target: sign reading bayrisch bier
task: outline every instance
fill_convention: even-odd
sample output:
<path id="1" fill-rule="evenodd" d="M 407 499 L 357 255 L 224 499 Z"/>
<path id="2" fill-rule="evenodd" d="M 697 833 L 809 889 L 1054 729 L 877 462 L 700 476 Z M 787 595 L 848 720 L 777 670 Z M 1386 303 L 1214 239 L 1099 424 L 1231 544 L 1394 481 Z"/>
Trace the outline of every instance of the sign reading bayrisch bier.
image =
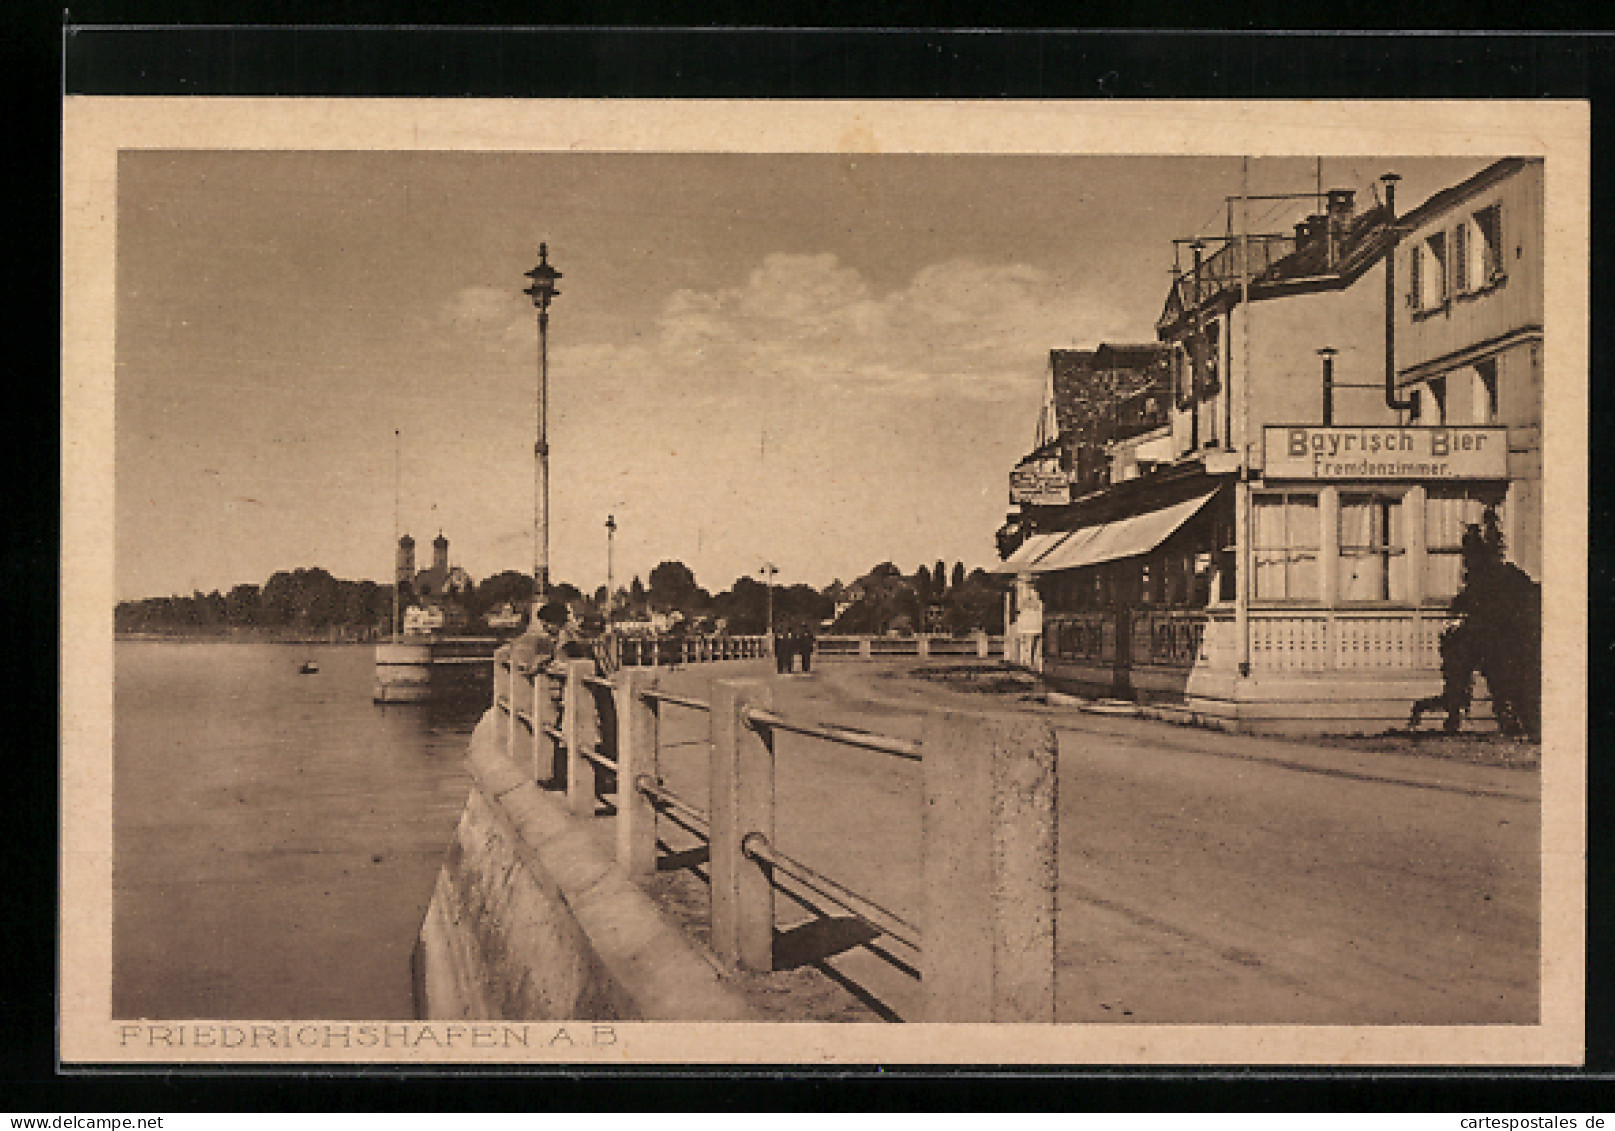
<path id="1" fill-rule="evenodd" d="M 1264 428 L 1265 479 L 1371 480 L 1376 479 L 1499 479 L 1507 477 L 1507 429 L 1502 427 L 1348 426 L 1295 426 L 1271 425 Z"/>

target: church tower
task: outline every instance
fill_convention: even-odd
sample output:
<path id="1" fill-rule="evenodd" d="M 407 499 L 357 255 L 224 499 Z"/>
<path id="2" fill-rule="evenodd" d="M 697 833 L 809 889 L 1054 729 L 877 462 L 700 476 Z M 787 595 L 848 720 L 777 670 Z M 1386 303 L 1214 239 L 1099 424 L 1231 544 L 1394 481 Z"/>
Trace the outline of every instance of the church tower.
<path id="1" fill-rule="evenodd" d="M 440 576 L 448 574 L 448 554 L 449 542 L 440 530 L 439 534 L 433 541 L 433 563 L 432 567 Z"/>
<path id="2" fill-rule="evenodd" d="M 396 556 L 395 583 L 401 587 L 411 585 L 415 576 L 415 544 L 411 535 L 405 534 L 399 540 Z"/>

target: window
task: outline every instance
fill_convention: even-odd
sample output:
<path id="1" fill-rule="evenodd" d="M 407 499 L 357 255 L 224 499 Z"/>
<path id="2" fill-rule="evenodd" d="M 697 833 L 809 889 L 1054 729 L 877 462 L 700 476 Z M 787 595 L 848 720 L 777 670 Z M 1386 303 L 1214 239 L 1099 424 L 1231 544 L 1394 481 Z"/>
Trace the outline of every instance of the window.
<path id="1" fill-rule="evenodd" d="M 1495 358 L 1478 363 L 1474 368 L 1473 403 L 1472 415 L 1474 423 L 1483 425 L 1495 424 L 1498 414 L 1498 385 L 1497 376 L 1498 364 Z"/>
<path id="2" fill-rule="evenodd" d="M 1222 602 L 1232 602 L 1236 600 L 1236 571 L 1237 549 L 1232 515 L 1220 511 L 1213 522 L 1212 544 L 1215 549 L 1215 556 L 1212 567 L 1216 577 L 1217 601 Z"/>
<path id="3" fill-rule="evenodd" d="M 1415 243 L 1410 258 L 1410 283 L 1409 304 L 1417 311 L 1439 310 L 1448 300 L 1447 249 L 1446 234 L 1438 232 L 1419 243 Z"/>
<path id="4" fill-rule="evenodd" d="M 1463 220 L 1455 231 L 1455 288 L 1459 294 L 1473 294 L 1495 284 L 1503 278 L 1501 207 L 1494 204 L 1478 211 Z"/>
<path id="5" fill-rule="evenodd" d="M 1217 429 L 1218 403 L 1216 399 L 1221 391 L 1220 369 L 1221 349 L 1220 322 L 1213 320 L 1204 329 L 1204 363 L 1198 378 L 1198 393 L 1201 400 L 1207 407 L 1205 425 L 1200 430 L 1203 448 L 1214 448 L 1218 446 Z"/>
<path id="6" fill-rule="evenodd" d="M 1401 601 L 1407 597 L 1407 554 L 1401 496 L 1341 493 L 1339 510 L 1340 598 L 1346 601 Z"/>
<path id="7" fill-rule="evenodd" d="M 1167 554 L 1165 560 L 1165 603 L 1172 607 L 1191 607 L 1195 601 L 1195 555 L 1191 549 L 1178 549 Z"/>
<path id="8" fill-rule="evenodd" d="M 1253 494 L 1254 558 L 1255 598 L 1259 600 L 1317 600 L 1319 595 L 1319 575 L 1320 523 L 1318 497 L 1315 493 Z"/>
<path id="9" fill-rule="evenodd" d="M 1448 601 L 1457 593 L 1462 583 L 1461 539 L 1467 525 L 1480 525 L 1487 506 L 1500 502 L 1499 491 L 1490 492 L 1472 487 L 1430 486 L 1425 505 L 1425 548 L 1424 597 L 1429 600 Z"/>
<path id="10" fill-rule="evenodd" d="M 1187 410 L 1193 407 L 1194 400 L 1194 391 L 1192 379 L 1192 368 L 1189 363 L 1186 349 L 1182 343 L 1174 343 L 1171 354 L 1172 376 L 1175 403 L 1180 410 Z"/>
<path id="11" fill-rule="evenodd" d="M 1446 423 L 1447 382 L 1444 376 L 1430 379 L 1415 386 L 1410 395 L 1411 405 L 1409 423 L 1424 426 L 1439 426 Z"/>
<path id="12" fill-rule="evenodd" d="M 1473 366 L 1461 368 L 1449 374 L 1451 393 L 1444 419 L 1438 422 L 1456 425 L 1488 425 L 1495 422 L 1497 415 L 1497 363 L 1495 359 L 1489 359 Z"/>
<path id="13" fill-rule="evenodd" d="M 1210 550 L 1195 552 L 1192 561 L 1193 576 L 1192 581 L 1193 586 L 1189 601 L 1190 607 L 1204 609 L 1210 601 L 1212 577 L 1214 573 L 1213 555 Z"/>

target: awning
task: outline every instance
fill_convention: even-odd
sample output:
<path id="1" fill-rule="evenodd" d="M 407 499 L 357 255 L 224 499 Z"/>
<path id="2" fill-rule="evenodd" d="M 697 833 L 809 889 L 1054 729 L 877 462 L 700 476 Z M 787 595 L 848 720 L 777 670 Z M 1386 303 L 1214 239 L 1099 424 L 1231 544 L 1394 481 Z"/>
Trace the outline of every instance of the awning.
<path id="1" fill-rule="evenodd" d="M 1057 546 L 1040 554 L 1031 564 L 1021 566 L 1020 571 L 1040 573 L 1079 568 L 1138 555 L 1155 549 L 1203 507 L 1217 493 L 1213 490 L 1166 508 L 1075 530 Z"/>
<path id="2" fill-rule="evenodd" d="M 1055 545 L 1068 536 L 1069 532 L 1062 531 L 1050 533 L 1036 534 L 1031 536 L 1006 559 L 988 571 L 997 574 L 1013 574 L 1032 571 L 1031 564 L 1055 547 Z"/>

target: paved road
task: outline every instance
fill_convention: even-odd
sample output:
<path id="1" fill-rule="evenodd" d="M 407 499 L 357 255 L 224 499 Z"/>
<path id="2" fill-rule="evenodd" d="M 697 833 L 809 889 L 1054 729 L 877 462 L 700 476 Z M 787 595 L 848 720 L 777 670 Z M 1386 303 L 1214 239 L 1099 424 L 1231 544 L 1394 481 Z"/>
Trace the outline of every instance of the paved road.
<path id="1" fill-rule="evenodd" d="M 1524 1023 L 1538 1017 L 1540 808 L 1536 773 L 1221 734 L 1062 710 L 1052 713 L 1060 728 L 1059 1018 L 1071 1022 L 1386 1024 Z M 915 764 L 789 735 L 778 748 L 779 846 L 915 922 L 924 923 L 918 864 L 920 776 Z M 1048 710 L 999 697 L 964 694 L 902 677 L 906 664 L 829 663 L 809 677 L 777 677 L 758 666 L 781 712 L 917 738 L 927 709 Z M 895 966 L 858 946 L 826 961 L 878 1014 L 917 1016 L 918 985 Z M 669 714 L 664 735 L 669 783 L 704 806 L 704 717 Z M 693 667 L 665 678 L 699 695 L 710 674 Z M 781 898 L 781 930 L 799 926 L 808 915 Z"/>

